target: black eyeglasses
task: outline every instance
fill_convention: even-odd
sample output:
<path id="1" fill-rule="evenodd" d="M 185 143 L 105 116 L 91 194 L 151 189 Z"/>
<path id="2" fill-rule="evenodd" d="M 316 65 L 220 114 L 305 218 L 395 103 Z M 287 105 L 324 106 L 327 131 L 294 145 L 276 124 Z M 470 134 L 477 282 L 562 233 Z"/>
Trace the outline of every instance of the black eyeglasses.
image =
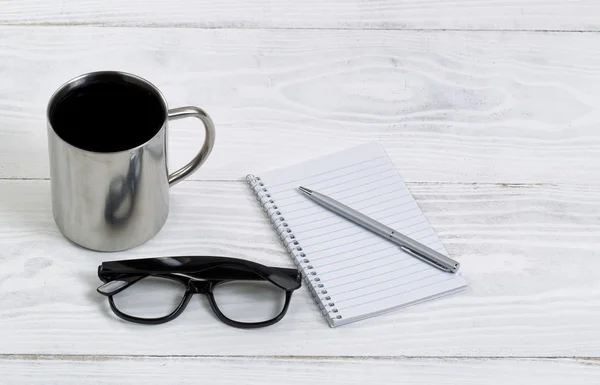
<path id="1" fill-rule="evenodd" d="M 301 287 L 301 276 L 296 269 L 272 267 L 241 259 L 220 257 L 190 257 L 186 256 L 138 259 L 103 262 L 98 268 L 98 277 L 105 283 L 96 290 L 107 297 L 111 308 L 116 315 L 125 320 L 145 324 L 159 324 L 173 320 L 183 312 L 194 294 L 202 294 L 206 296 L 213 311 L 221 321 L 231 326 L 242 328 L 255 328 L 268 326 L 278 322 L 284 317 L 288 309 L 293 292 Z"/>

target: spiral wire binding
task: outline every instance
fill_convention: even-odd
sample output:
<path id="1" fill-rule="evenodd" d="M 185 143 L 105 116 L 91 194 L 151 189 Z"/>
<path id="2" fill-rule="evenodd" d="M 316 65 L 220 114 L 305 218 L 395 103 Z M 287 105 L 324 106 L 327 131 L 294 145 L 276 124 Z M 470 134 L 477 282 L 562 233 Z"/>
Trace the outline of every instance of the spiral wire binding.
<path id="1" fill-rule="evenodd" d="M 331 319 L 343 319 L 328 293 L 326 286 L 318 276 L 317 272 L 311 264 L 309 260 L 282 214 L 273 198 L 264 184 L 259 177 L 250 174 L 246 176 L 246 180 L 256 198 L 272 224 L 280 238 L 284 246 L 294 257 L 293 261 L 301 272 L 315 300 L 323 314 Z"/>

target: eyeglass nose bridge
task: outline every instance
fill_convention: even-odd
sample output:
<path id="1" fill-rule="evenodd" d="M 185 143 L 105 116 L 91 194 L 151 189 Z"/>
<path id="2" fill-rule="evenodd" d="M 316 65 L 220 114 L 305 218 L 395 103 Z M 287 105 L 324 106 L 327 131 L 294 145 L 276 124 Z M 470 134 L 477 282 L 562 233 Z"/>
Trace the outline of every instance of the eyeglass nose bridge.
<path id="1" fill-rule="evenodd" d="M 212 284 L 210 281 L 198 280 L 190 280 L 190 281 L 188 285 L 188 291 L 195 294 L 207 294 L 210 290 Z"/>

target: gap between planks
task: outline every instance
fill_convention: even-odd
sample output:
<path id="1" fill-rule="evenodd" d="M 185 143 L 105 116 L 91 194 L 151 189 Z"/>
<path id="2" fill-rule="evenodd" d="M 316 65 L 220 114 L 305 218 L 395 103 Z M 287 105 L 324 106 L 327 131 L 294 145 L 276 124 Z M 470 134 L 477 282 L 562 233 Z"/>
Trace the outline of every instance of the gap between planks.
<path id="1" fill-rule="evenodd" d="M 0 23 L 0 26 L 11 27 L 84 27 L 111 28 L 125 28 L 138 29 L 142 28 L 153 29 L 192 29 L 221 30 L 278 30 L 319 31 L 323 30 L 334 31 L 342 31 L 355 30 L 362 31 L 431 32 L 462 32 L 519 33 L 573 33 L 577 34 L 586 33 L 600 33 L 600 31 L 594 30 L 578 30 L 574 29 L 570 30 L 560 29 L 487 29 L 483 28 L 479 29 L 455 28 L 400 28 L 378 27 L 266 27 L 247 25 L 242 25 L 234 27 L 228 26 L 217 26 L 208 24 L 194 23 L 177 23 L 173 24 L 159 23 L 107 23 L 85 22 L 68 22 L 64 23 L 56 22 L 9 23 Z"/>
<path id="2" fill-rule="evenodd" d="M 315 361 L 319 360 L 326 361 L 412 361 L 416 360 L 425 361 L 438 361 L 442 360 L 453 361 L 501 361 L 534 360 L 563 361 L 561 360 L 589 361 L 595 363 L 600 361 L 600 356 L 596 357 L 578 356 L 293 356 L 271 355 L 258 356 L 252 355 L 105 355 L 49 354 L 0 354 L 0 360 L 57 361 L 63 360 L 76 361 L 115 361 L 137 359 L 197 359 L 229 360 L 234 359 L 292 361 Z"/>

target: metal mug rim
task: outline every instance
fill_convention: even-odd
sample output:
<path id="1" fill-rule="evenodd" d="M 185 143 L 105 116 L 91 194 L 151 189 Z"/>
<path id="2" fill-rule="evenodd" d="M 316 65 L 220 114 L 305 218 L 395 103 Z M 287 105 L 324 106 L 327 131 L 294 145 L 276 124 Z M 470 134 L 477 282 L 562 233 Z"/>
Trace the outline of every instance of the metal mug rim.
<path id="1" fill-rule="evenodd" d="M 139 149 L 145 146 L 157 137 L 165 128 L 168 118 L 169 113 L 168 104 L 162 92 L 152 83 L 146 79 L 134 74 L 122 71 L 114 70 L 101 70 L 81 74 L 65 82 L 54 91 L 47 104 L 46 111 L 46 118 L 48 126 L 56 137 L 65 144 L 77 150 L 92 154 L 103 155 L 111 155 L 130 152 L 130 151 Z M 79 85 L 77 83 L 82 82 L 91 78 L 99 77 L 106 75 L 116 75 L 131 79 L 148 87 L 158 96 L 164 111 L 164 119 L 161 126 L 151 138 L 144 142 L 134 147 L 118 151 L 93 151 L 76 146 L 62 138 L 56 131 L 52 124 L 51 115 L 51 111 L 58 99 Z"/>

